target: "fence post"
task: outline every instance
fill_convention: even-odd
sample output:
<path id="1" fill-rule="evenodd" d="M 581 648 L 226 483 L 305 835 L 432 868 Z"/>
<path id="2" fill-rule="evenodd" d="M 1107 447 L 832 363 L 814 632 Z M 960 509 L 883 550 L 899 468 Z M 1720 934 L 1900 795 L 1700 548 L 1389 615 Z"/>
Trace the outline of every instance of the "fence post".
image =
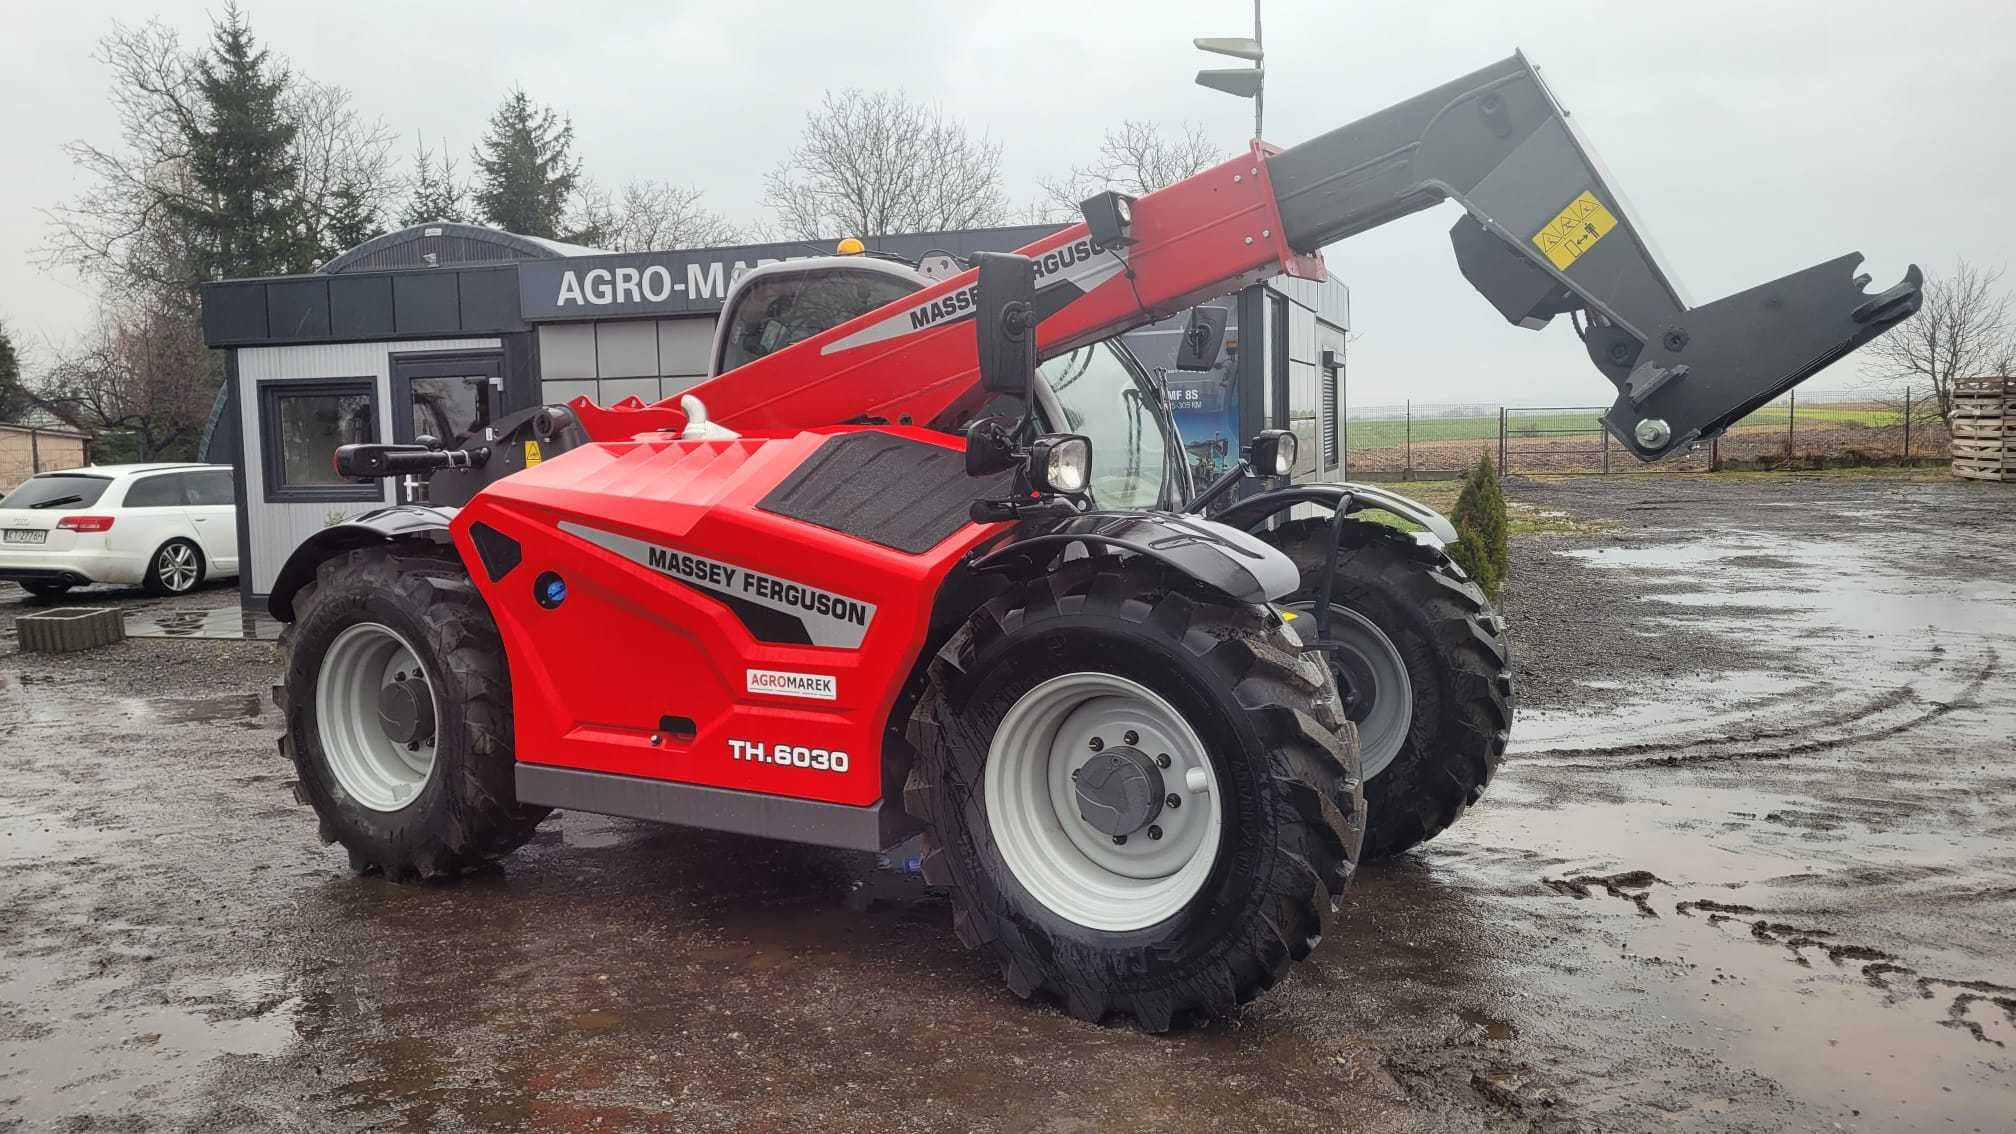
<path id="1" fill-rule="evenodd" d="M 1601 472 L 1606 475 L 1610 473 L 1610 432 L 1606 426 L 1600 429 L 1601 443 Z"/>
<path id="2" fill-rule="evenodd" d="M 1790 392 L 1788 404 L 1788 432 L 1787 439 L 1786 460 L 1789 466 L 1794 458 L 1795 442 L 1796 407 L 1796 388 Z"/>
<path id="3" fill-rule="evenodd" d="M 1908 466 L 1910 462 L 1910 435 L 1912 411 L 1912 388 L 1907 384 L 1904 408 L 1903 463 Z"/>
<path id="4" fill-rule="evenodd" d="M 1501 405 L 1499 415 L 1499 437 L 1498 470 L 1501 476 L 1507 472 L 1507 408 Z"/>
<path id="5" fill-rule="evenodd" d="M 1711 440 L 1711 472 L 1718 472 L 1722 469 L 1719 453 L 1719 435 Z"/>
<path id="6" fill-rule="evenodd" d="M 1349 456 L 1348 416 L 1340 394 L 1338 407 L 1340 440 L 1339 442 L 1340 474 L 1341 479 L 1346 482 L 1350 482 Z"/>
<path id="7" fill-rule="evenodd" d="M 32 426 L 29 430 L 29 436 L 31 444 L 31 475 L 41 473 L 39 458 L 39 431 Z"/>
<path id="8" fill-rule="evenodd" d="M 1411 398 L 1406 400 L 1405 417 L 1405 432 L 1403 480 L 1410 480 L 1412 471 L 1411 456 Z"/>

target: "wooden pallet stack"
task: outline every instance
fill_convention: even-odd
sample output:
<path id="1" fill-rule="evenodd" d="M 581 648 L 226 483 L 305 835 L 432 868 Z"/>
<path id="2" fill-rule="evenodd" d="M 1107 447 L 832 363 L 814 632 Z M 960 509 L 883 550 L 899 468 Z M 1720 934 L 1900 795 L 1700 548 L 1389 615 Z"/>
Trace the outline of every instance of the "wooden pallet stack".
<path id="1" fill-rule="evenodd" d="M 1952 469 L 1955 476 L 1982 480 L 2016 482 L 2016 377 L 1992 377 L 1955 380 L 1950 419 Z"/>

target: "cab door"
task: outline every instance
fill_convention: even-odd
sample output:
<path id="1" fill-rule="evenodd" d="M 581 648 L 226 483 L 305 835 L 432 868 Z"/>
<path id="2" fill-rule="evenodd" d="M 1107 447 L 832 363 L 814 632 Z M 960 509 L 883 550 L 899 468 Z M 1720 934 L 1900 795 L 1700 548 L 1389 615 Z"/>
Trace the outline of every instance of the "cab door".
<path id="1" fill-rule="evenodd" d="M 392 355 L 392 381 L 394 441 L 411 444 L 426 435 L 453 449 L 466 439 L 481 440 L 483 433 L 500 414 L 504 381 L 504 360 L 500 351 L 459 352 Z M 394 482 L 397 498 L 400 503 L 426 503 L 425 478 L 405 477 Z"/>

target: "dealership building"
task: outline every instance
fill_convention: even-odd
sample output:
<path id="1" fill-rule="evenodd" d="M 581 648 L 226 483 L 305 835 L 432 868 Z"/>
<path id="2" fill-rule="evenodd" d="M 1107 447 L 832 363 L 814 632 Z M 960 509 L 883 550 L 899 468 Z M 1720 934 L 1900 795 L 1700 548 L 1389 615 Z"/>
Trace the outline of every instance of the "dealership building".
<path id="1" fill-rule="evenodd" d="M 442 223 L 408 227 L 365 242 L 305 275 L 216 282 L 202 289 L 205 343 L 225 352 L 227 380 L 204 456 L 235 465 L 238 481 L 241 598 L 259 607 L 291 550 L 313 533 L 352 514 L 402 500 L 410 487 L 395 481 L 351 481 L 336 477 L 329 456 L 336 445 L 365 441 L 409 441 L 422 432 L 450 440 L 515 411 L 584 396 L 606 405 L 634 396 L 648 403 L 675 395 L 706 378 L 721 300 L 739 274 L 766 262 L 830 254 L 833 245 L 792 242 L 616 254 L 471 225 Z M 1281 278 L 1215 302 L 1229 310 L 1228 349 L 1217 370 L 1201 374 L 1170 371 L 1167 381 L 1180 428 L 1200 472 L 1237 457 L 1238 439 L 1264 427 L 1294 428 L 1302 437 L 1302 479 L 1335 479 L 1349 293 L 1344 284 Z M 867 239 L 869 252 L 916 262 L 931 254 L 1012 251 L 1057 230 L 1049 224 Z M 1129 332 L 1125 340 L 1146 366 L 1173 368 L 1182 317 Z"/>

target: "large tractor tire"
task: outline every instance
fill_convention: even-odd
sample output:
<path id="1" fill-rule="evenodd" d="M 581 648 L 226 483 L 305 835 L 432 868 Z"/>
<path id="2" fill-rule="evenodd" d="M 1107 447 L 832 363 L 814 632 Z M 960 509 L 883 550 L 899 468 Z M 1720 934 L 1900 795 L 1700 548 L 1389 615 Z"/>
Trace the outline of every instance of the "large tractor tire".
<path id="1" fill-rule="evenodd" d="M 1400 854 L 1442 833 L 1481 797 L 1503 759 L 1513 716 L 1514 688 L 1503 622 L 1479 590 L 1446 555 L 1384 525 L 1352 520 L 1344 523 L 1331 595 L 1330 639 L 1345 646 L 1326 653 L 1344 700 L 1345 714 L 1357 727 L 1369 815 L 1364 851 L 1368 860 Z M 1302 578 L 1299 589 L 1282 604 L 1305 615 L 1294 624 L 1305 639 L 1312 639 L 1331 532 L 1329 520 L 1294 521 L 1262 536 L 1294 560 Z"/>
<path id="2" fill-rule="evenodd" d="M 1339 716 L 1332 682 L 1319 664 L 1298 652 L 1276 618 L 1259 608 L 1215 600 L 1172 571 L 1142 559 L 1076 560 L 1050 575 L 1019 584 L 977 611 L 936 656 L 908 733 L 918 755 L 905 791 L 905 808 L 926 827 L 923 869 L 928 882 L 950 888 L 959 939 L 990 956 L 1017 995 L 1047 993 L 1085 1021 L 1123 1013 L 1155 1032 L 1193 1017 L 1226 1015 L 1273 984 L 1317 944 L 1357 863 L 1365 816 L 1353 730 Z"/>
<path id="3" fill-rule="evenodd" d="M 321 565 L 316 580 L 296 597 L 285 682 L 287 733 L 282 742 L 296 766 L 302 790 L 319 817 L 322 839 L 344 845 L 354 869 L 406 881 L 452 876 L 501 857 L 524 843 L 549 810 L 515 803 L 511 695 L 502 646 L 494 622 L 458 561 L 416 549 L 371 548 L 348 552 Z"/>

